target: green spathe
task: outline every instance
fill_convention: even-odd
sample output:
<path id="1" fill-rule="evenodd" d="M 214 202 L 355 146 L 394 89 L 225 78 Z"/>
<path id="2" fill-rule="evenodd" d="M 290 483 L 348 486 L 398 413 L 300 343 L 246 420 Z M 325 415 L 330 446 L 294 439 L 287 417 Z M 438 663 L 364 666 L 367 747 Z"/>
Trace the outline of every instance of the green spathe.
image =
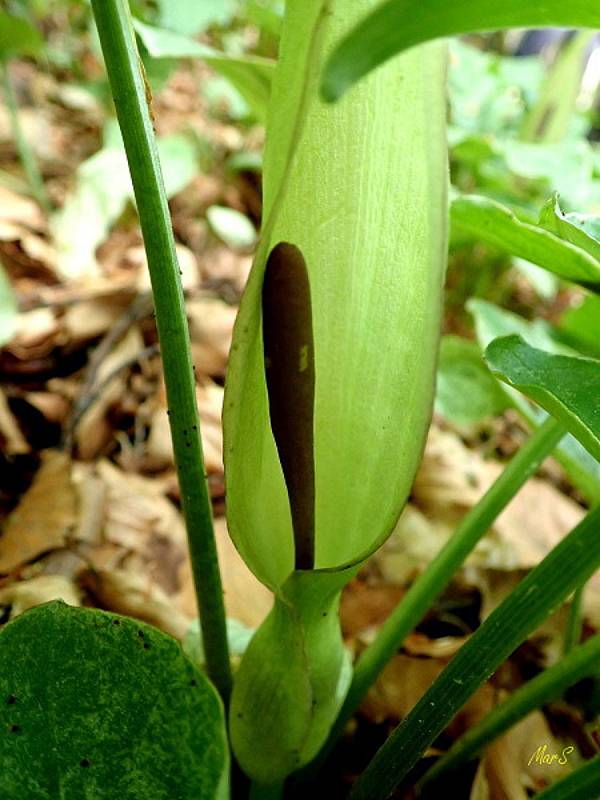
<path id="1" fill-rule="evenodd" d="M 224 407 L 225 461 L 228 526 L 236 545 L 251 570 L 276 593 L 274 609 L 249 645 L 236 676 L 230 714 L 231 739 L 236 757 L 250 776 L 263 786 L 279 782 L 314 756 L 325 739 L 347 691 L 349 676 L 337 616 L 339 593 L 364 560 L 389 535 L 403 507 L 419 461 L 431 412 L 440 324 L 441 295 L 447 248 L 447 157 L 445 141 L 445 48 L 437 45 L 419 49 L 375 75 L 335 108 L 324 104 L 317 93 L 322 65 L 341 35 L 375 4 L 370 0 L 289 0 L 272 92 L 264 170 L 264 223 L 261 240 L 234 330 Z M 314 340 L 315 570 L 294 572 L 294 544 L 289 500 L 270 423 L 262 334 L 261 304 L 266 260 L 281 242 L 288 252 L 300 252 L 309 275 Z"/>
<path id="2" fill-rule="evenodd" d="M 260 246 L 236 322 L 224 406 L 225 463 L 229 530 L 241 554 L 258 579 L 276 590 L 294 569 L 293 539 L 288 499 L 269 421 L 261 332 L 261 287 L 267 255 L 279 241 L 299 246 L 307 264 L 312 298 L 316 380 L 314 437 L 316 489 L 315 567 L 331 569 L 362 561 L 390 534 L 407 496 L 420 455 L 430 416 L 440 318 L 441 292 L 446 255 L 447 171 L 444 132 L 444 48 L 436 45 L 416 50 L 370 79 L 355 94 L 332 108 L 318 98 L 319 69 L 324 55 L 353 22 L 373 6 L 371 0 L 331 2 L 288 2 L 280 59 L 274 83 L 265 160 L 265 222 Z"/>

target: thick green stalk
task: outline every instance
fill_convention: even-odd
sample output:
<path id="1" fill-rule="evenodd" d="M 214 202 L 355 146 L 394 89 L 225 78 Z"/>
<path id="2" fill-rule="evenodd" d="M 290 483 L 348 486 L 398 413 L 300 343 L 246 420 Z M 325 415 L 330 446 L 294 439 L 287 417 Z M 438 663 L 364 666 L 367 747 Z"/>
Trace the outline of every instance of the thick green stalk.
<path id="1" fill-rule="evenodd" d="M 566 777 L 552 785 L 540 793 L 536 795 L 536 800 L 593 800 L 600 797 L 600 754 Z"/>
<path id="2" fill-rule="evenodd" d="M 467 731 L 456 743 L 426 774 L 421 782 L 422 786 L 430 783 L 449 770 L 453 770 L 477 756 L 481 749 L 498 737 L 533 710 L 560 696 L 565 690 L 580 680 L 597 672 L 600 661 L 600 634 L 596 634 L 584 644 L 577 647 L 552 667 L 544 671 L 516 691 L 506 700 L 495 708 L 476 725 Z"/>
<path id="3" fill-rule="evenodd" d="M 458 569 L 495 520 L 529 478 L 536 472 L 540 465 L 556 446 L 564 434 L 564 428 L 550 417 L 531 437 L 515 456 L 496 481 L 479 502 L 464 518 L 450 539 L 427 568 L 419 577 L 381 628 L 374 642 L 365 650 L 357 661 L 351 686 L 322 756 L 326 755 L 359 705 L 368 690 L 388 662 L 398 650 L 405 638 L 422 618 L 435 599 L 448 584 Z"/>
<path id="4" fill-rule="evenodd" d="M 6 61 L 0 67 L 6 104 L 9 111 L 13 136 L 16 149 L 27 178 L 32 194 L 45 214 L 49 215 L 51 211 L 51 206 L 40 171 L 30 145 L 23 131 L 19 118 L 17 101 L 9 71 L 9 65 Z"/>
<path id="5" fill-rule="evenodd" d="M 130 168 L 147 255 L 154 297 L 157 325 L 161 349 L 172 437 L 199 609 L 208 673 L 226 701 L 230 693 L 231 679 L 222 588 L 212 521 L 211 508 L 206 480 L 185 307 L 173 234 L 147 97 L 148 91 L 137 49 L 128 6 L 126 0 L 93 0 L 92 4 Z"/>
<path id="6" fill-rule="evenodd" d="M 385 800 L 406 777 L 428 747 L 446 727 L 462 706 L 495 671 L 502 662 L 579 586 L 591 577 L 600 565 L 600 539 L 597 534 L 600 521 L 600 506 L 590 512 L 518 585 L 461 647 L 440 675 L 383 745 L 354 786 L 350 795 L 353 800 Z"/>

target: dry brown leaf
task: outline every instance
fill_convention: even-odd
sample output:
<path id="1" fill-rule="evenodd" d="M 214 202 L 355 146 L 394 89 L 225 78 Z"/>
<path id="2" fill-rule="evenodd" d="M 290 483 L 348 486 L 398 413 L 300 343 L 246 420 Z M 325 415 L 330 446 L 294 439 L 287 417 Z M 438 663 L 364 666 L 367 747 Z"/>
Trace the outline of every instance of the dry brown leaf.
<path id="1" fill-rule="evenodd" d="M 68 307 L 61 321 L 69 341 L 76 342 L 81 342 L 101 336 L 108 330 L 123 312 L 123 306 L 117 302 L 113 296 L 108 298 L 94 298 L 74 303 Z"/>
<path id="2" fill-rule="evenodd" d="M 0 219 L 4 221 L 12 222 L 29 228 L 34 231 L 44 231 L 46 227 L 45 219 L 38 205 L 32 200 L 22 195 L 12 191 L 5 186 L 0 185 Z"/>
<path id="3" fill-rule="evenodd" d="M 79 606 L 81 602 L 81 592 L 71 579 L 61 575 L 45 574 L 22 581 L 15 581 L 0 589 L 0 605 L 11 605 L 11 619 L 27 610 L 41 604 L 54 600 L 62 600 L 66 603 L 73 606 Z"/>
<path id="4" fill-rule="evenodd" d="M 216 298 L 202 298 L 188 302 L 187 311 L 189 319 L 193 360 L 197 375 L 212 376 L 224 376 L 231 342 L 234 321 L 237 313 L 237 309 Z"/>
<path id="5" fill-rule="evenodd" d="M 125 379 L 123 375 L 117 374 L 101 388 L 100 393 L 88 411 L 84 414 L 77 427 L 75 438 L 77 443 L 79 456 L 84 460 L 90 460 L 97 456 L 113 433 L 106 420 L 106 414 L 109 408 L 121 398 L 125 384 Z M 96 377 L 95 386 L 100 386 L 104 380 L 133 358 L 143 350 L 143 339 L 137 326 L 132 326 L 121 341 L 102 363 Z"/>
<path id="6" fill-rule="evenodd" d="M 176 244 L 176 250 L 180 272 L 182 285 L 185 290 L 191 290 L 197 287 L 199 280 L 199 271 L 196 257 L 190 249 L 180 244 Z M 136 285 L 139 293 L 144 293 L 151 290 L 151 284 L 146 255 L 144 246 L 140 244 L 132 247 L 125 254 L 125 261 L 132 265 L 138 271 L 138 275 Z"/>
<path id="7" fill-rule="evenodd" d="M 26 453 L 30 451 L 30 447 L 25 439 L 15 418 L 10 409 L 4 392 L 0 388 L 0 440 L 2 443 L 2 451 L 8 455 L 13 455 Z"/>
<path id="8" fill-rule="evenodd" d="M 378 724 L 388 719 L 396 721 L 404 718 L 411 710 L 446 666 L 447 661 L 437 658 L 417 658 L 399 653 L 391 660 L 367 695 L 361 706 L 361 713 Z M 472 696 L 452 722 L 450 727 L 457 735 L 473 724 L 492 708 L 494 691 L 490 685 L 485 684 Z"/>
<path id="9" fill-rule="evenodd" d="M 554 737 L 543 714 L 539 711 L 534 711 L 514 726 L 502 737 L 491 743 L 483 755 L 479 770 L 482 774 L 478 778 L 481 784 L 486 785 L 488 794 L 471 794 L 471 798 L 489 798 L 489 800 L 525 800 L 528 796 L 527 789 L 538 790 L 568 774 L 572 766 L 559 764 L 555 759 L 552 764 L 541 763 L 541 758 L 536 758 L 536 751 L 546 745 L 546 755 L 562 754 L 563 748 L 569 743 L 563 743 Z"/>
<path id="10" fill-rule="evenodd" d="M 223 473 L 223 444 L 221 420 L 223 397 L 223 388 L 214 382 L 207 382 L 204 386 L 196 386 L 196 393 L 200 418 L 203 450 L 206 469 L 207 473 Z M 166 403 L 163 399 L 159 408 L 154 411 L 150 423 L 150 431 L 146 447 L 148 455 L 154 468 L 164 468 L 173 465 L 173 452 Z"/>
<path id="11" fill-rule="evenodd" d="M 235 619 L 252 628 L 258 627 L 272 607 L 272 594 L 252 574 L 239 555 L 228 533 L 225 518 L 215 519 L 215 532 L 222 578 L 227 616 Z M 197 617 L 196 599 L 190 563 L 186 560 L 180 571 L 180 580 L 182 587 L 180 598 L 180 605 L 189 616 Z"/>
<path id="12" fill-rule="evenodd" d="M 131 616 L 153 625 L 180 640 L 184 637 L 190 626 L 192 619 L 186 616 L 161 589 L 146 576 L 125 570 L 114 569 L 112 570 L 89 570 L 82 578 L 83 584 L 97 599 L 102 607 L 113 612 Z"/>
<path id="13" fill-rule="evenodd" d="M 43 455 L 42 464 L 35 476 L 32 484 L 9 517 L 0 540 L 0 573 L 8 573 L 27 563 L 45 552 L 64 546 L 68 536 L 76 523 L 76 494 L 71 481 L 71 460 L 67 454 L 56 451 L 46 451 Z"/>
<path id="14" fill-rule="evenodd" d="M 18 315 L 16 332 L 6 349 L 19 359 L 24 361 L 42 357 L 48 354 L 57 346 L 61 332 L 61 327 L 52 310 L 48 308 L 40 308 L 27 312 L 22 312 Z"/>

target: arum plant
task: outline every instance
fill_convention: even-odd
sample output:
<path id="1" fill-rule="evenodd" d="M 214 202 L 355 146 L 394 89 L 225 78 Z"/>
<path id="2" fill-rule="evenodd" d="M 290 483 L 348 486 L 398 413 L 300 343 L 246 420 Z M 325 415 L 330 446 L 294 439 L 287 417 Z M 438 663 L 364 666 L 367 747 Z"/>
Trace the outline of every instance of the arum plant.
<path id="1" fill-rule="evenodd" d="M 261 784 L 274 784 L 311 759 L 322 745 L 347 690 L 350 674 L 341 639 L 337 609 L 341 588 L 390 533 L 405 502 L 420 457 L 431 410 L 446 248 L 447 170 L 444 131 L 444 47 L 437 44 L 418 50 L 378 73 L 337 107 L 327 107 L 319 97 L 320 72 L 335 42 L 374 4 L 368 0 L 288 1 L 273 86 L 264 169 L 264 220 L 262 237 L 236 323 L 224 404 L 225 464 L 228 521 L 231 535 L 249 567 L 275 594 L 274 609 L 254 637 L 237 673 L 229 717 L 233 749 L 244 770 Z"/>

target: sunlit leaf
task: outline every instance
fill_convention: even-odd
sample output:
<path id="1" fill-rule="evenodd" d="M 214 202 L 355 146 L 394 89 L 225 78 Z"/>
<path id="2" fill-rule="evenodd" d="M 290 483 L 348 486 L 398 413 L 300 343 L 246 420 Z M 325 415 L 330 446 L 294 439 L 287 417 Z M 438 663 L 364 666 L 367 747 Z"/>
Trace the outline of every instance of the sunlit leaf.
<path id="1" fill-rule="evenodd" d="M 510 209 L 491 199 L 475 195 L 455 196 L 451 205 L 451 221 L 454 228 L 473 237 L 477 241 L 482 241 L 512 255 L 525 259 L 546 269 L 559 277 L 600 291 L 600 244 L 578 228 L 563 219 L 556 200 L 551 201 L 553 211 L 545 206 L 539 226 L 520 221 Z M 554 214 L 558 214 L 559 218 L 555 220 Z"/>
<path id="2" fill-rule="evenodd" d="M 588 450 L 600 462 L 600 361 L 549 353 L 530 346 L 520 336 L 509 336 L 497 339 L 488 346 L 485 354 L 486 360 L 494 374 L 511 386 L 517 388 L 544 408 L 564 425 Z"/>
<path id="3" fill-rule="evenodd" d="M 234 56 L 222 53 L 189 37 L 161 28 L 148 25 L 136 20 L 134 26 L 149 55 L 156 59 L 200 58 L 232 84 L 248 104 L 257 119 L 265 121 L 275 63 L 268 59 L 250 55 Z"/>
<path id="4" fill-rule="evenodd" d="M 69 607 L 59 601 L 28 611 L 6 626 L 0 635 L 0 743 L 2 800 L 54 800 L 58 797 L 70 800 L 92 797 L 115 800 L 127 797 L 223 800 L 227 797 L 228 759 L 222 705 L 213 687 L 185 656 L 176 641 L 146 624 L 100 611 Z"/>
<path id="5" fill-rule="evenodd" d="M 253 225 L 247 217 L 237 210 L 226 207 L 214 205 L 208 208 L 206 212 L 207 219 L 214 233 L 232 248 L 248 249 L 256 243 L 256 232 Z"/>
<path id="6" fill-rule="evenodd" d="M 478 0 L 457 0 L 451 4 L 444 0 L 419 0 L 417 8 L 413 0 L 386 0 L 368 15 L 345 37 L 332 56 L 325 73 L 322 90 L 325 97 L 330 100 L 338 99 L 347 89 L 372 70 L 400 52 L 431 39 L 476 31 L 492 31 L 508 28 L 553 26 L 558 27 L 600 28 L 600 7 L 589 0 L 573 0 L 567 4 L 562 0 L 547 0 L 543 3 L 525 2 L 521 0 Z"/>
<path id="7" fill-rule="evenodd" d="M 15 56 L 37 56 L 41 51 L 43 40 L 39 31 L 25 19 L 5 11 L 0 10 L 0 61 Z"/>

